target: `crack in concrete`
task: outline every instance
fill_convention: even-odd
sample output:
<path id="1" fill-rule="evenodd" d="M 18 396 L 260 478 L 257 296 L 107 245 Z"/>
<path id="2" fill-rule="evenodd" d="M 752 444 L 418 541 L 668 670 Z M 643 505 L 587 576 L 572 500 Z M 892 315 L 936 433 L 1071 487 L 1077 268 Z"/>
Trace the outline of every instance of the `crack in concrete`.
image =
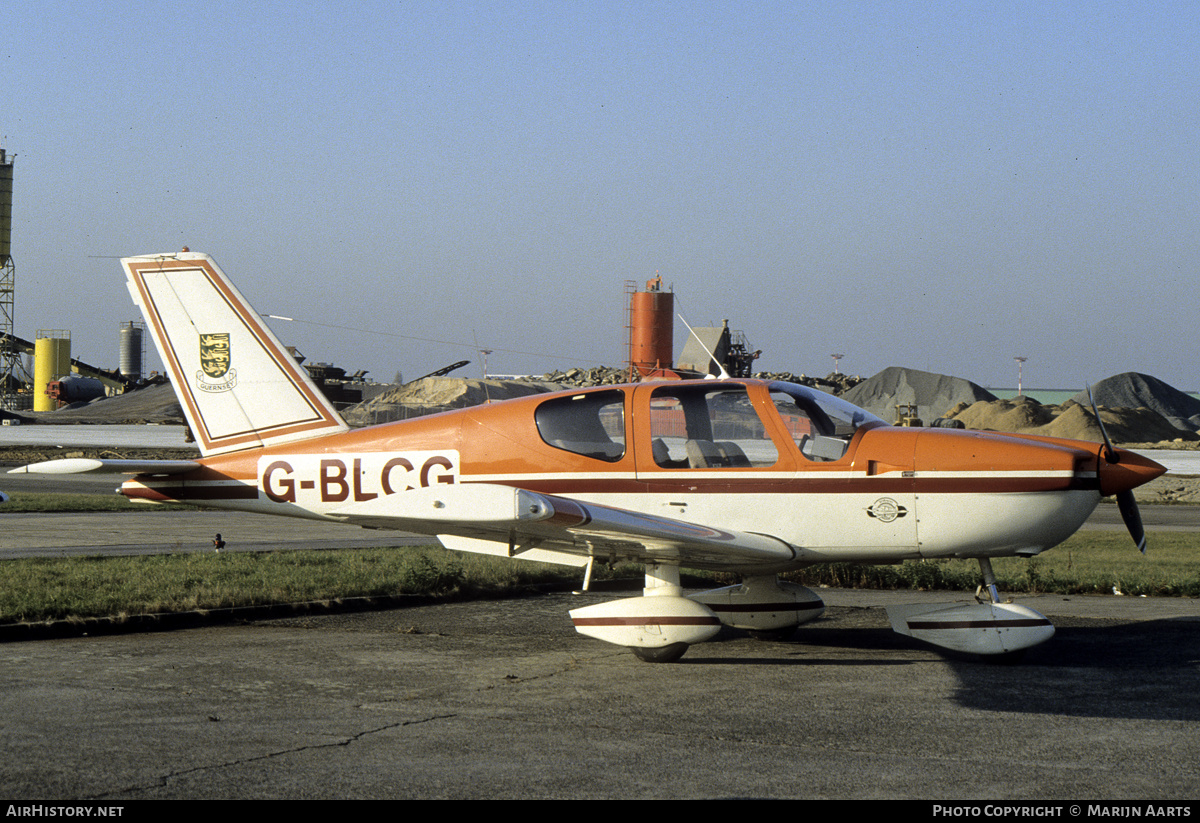
<path id="1" fill-rule="evenodd" d="M 188 775 L 235 766 L 265 761 L 287 755 L 329 748 L 346 747 L 366 737 L 395 729 L 457 717 L 457 713 L 431 716 L 421 719 L 393 723 L 362 731 L 340 740 L 327 743 L 304 745 L 250 757 L 173 772 L 163 775 L 153 783 L 140 786 L 133 786 L 113 792 L 95 795 L 85 799 L 95 800 L 126 796 L 132 792 L 138 792 L 155 788 L 164 788 L 174 780 Z"/>

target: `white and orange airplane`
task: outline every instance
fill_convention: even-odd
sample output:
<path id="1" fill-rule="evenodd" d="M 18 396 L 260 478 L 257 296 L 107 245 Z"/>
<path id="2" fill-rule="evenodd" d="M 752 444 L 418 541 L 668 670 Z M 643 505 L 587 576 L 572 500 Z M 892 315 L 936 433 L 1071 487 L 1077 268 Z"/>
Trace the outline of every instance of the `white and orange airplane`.
<path id="1" fill-rule="evenodd" d="M 1054 635 L 1053 625 L 1035 610 L 1000 601 L 989 558 L 1038 555 L 1076 532 L 1104 496 L 1116 495 L 1137 543 L 1145 542 L 1131 490 L 1165 472 L 1162 466 L 1138 455 L 1104 444 L 982 432 L 897 427 L 824 392 L 782 382 L 735 379 L 643 383 L 565 391 L 352 431 L 209 256 L 188 251 L 123 259 L 130 290 L 145 319 L 200 448 L 201 459 L 177 461 L 69 460 L 37 464 L 16 471 L 50 472 L 103 471 L 134 474 L 119 490 L 130 499 L 179 502 L 429 534 L 450 549 L 586 567 L 585 588 L 594 562 L 630 561 L 645 565 L 644 594 L 571 611 L 578 632 L 632 649 L 643 661 L 668 662 L 727 626 L 779 638 L 823 613 L 823 601 L 810 589 L 777 579 L 779 573 L 818 563 L 886 564 L 930 558 L 978 558 L 987 594 L 966 605 L 900 607 L 889 611 L 894 630 L 949 649 L 988 655 L 1017 653 Z M 733 572 L 741 584 L 685 596 L 680 585 L 680 567 Z"/>

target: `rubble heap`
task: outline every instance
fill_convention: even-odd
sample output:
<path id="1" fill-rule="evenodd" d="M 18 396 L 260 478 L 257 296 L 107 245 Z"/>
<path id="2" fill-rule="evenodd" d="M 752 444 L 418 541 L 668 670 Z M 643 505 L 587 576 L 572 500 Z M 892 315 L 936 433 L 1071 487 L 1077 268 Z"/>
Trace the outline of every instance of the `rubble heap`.
<path id="1" fill-rule="evenodd" d="M 614 385 L 628 382 L 628 369 L 602 366 L 591 368 L 572 368 L 565 371 L 556 371 L 545 374 L 539 377 L 518 377 L 516 381 L 527 382 L 552 383 L 558 388 L 578 388 L 601 385 Z"/>
<path id="2" fill-rule="evenodd" d="M 943 415 L 971 429 L 1033 434 L 1098 442 L 1103 438 L 1085 393 L 1060 405 L 1044 405 L 1031 398 L 998 399 L 972 382 L 948 376 L 892 367 L 869 379 L 835 373 L 822 378 L 784 372 L 759 372 L 754 378 L 792 382 L 827 391 L 875 413 L 890 423 L 895 417 L 897 403 L 913 403 L 927 425 Z M 351 426 L 372 425 L 545 392 L 627 382 L 625 368 L 597 367 L 554 371 L 538 377 L 481 380 L 447 377 L 428 377 L 387 391 L 342 413 Z M 1200 442 L 1200 401 L 1148 375 L 1127 372 L 1097 383 L 1092 389 L 1109 438 L 1120 443 L 1174 443 L 1181 447 Z M 121 395 L 79 404 L 53 412 L 2 415 L 21 418 L 25 423 L 183 423 L 183 413 L 169 384 L 163 383 Z"/>
<path id="3" fill-rule="evenodd" d="M 760 372 L 752 374 L 753 378 L 774 381 L 782 381 L 819 389 L 839 396 L 860 383 L 864 382 L 864 378 L 856 375 L 852 376 L 838 372 L 830 373 L 824 378 L 808 376 L 803 374 L 798 375 L 787 372 Z"/>
<path id="4" fill-rule="evenodd" d="M 1154 377 L 1140 373 L 1126 372 L 1103 380 L 1091 387 L 1092 395 L 1098 406 L 1114 408 L 1143 408 L 1162 416 L 1178 429 L 1189 432 L 1196 432 L 1200 427 L 1200 401 Z M 1080 405 L 1091 406 L 1087 391 L 1082 391 L 1071 399 Z"/>

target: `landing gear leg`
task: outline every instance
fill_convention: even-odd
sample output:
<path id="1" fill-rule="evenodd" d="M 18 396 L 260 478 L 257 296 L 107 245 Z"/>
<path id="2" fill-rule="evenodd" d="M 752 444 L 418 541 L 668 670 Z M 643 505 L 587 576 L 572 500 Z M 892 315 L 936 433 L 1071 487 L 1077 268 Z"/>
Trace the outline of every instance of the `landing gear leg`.
<path id="1" fill-rule="evenodd" d="M 1000 603 L 996 579 L 991 565 L 990 558 L 979 558 L 979 562 L 983 579 L 983 583 L 977 591 L 976 596 L 977 601 L 983 602 L 982 591 L 986 589 L 988 597 L 988 602 L 995 603 Z"/>
<path id="2" fill-rule="evenodd" d="M 982 595 L 985 590 L 987 594 L 987 602 L 997 605 L 1001 602 L 995 575 L 989 558 L 979 558 L 983 582 L 976 594 L 977 601 L 984 602 Z M 983 659 L 990 663 L 1002 665 L 1015 665 L 1022 661 L 1026 650 L 1023 648 L 998 654 L 984 656 Z"/>

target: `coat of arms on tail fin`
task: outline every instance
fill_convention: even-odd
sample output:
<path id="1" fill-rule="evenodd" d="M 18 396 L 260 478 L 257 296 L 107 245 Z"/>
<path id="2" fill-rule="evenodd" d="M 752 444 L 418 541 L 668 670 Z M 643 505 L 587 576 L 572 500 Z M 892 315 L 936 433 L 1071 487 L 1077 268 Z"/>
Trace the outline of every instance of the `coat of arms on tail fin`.
<path id="1" fill-rule="evenodd" d="M 334 408 L 210 257 L 199 253 L 183 252 L 122 259 L 132 297 L 142 312 L 203 456 L 313 438 L 348 429 Z"/>

